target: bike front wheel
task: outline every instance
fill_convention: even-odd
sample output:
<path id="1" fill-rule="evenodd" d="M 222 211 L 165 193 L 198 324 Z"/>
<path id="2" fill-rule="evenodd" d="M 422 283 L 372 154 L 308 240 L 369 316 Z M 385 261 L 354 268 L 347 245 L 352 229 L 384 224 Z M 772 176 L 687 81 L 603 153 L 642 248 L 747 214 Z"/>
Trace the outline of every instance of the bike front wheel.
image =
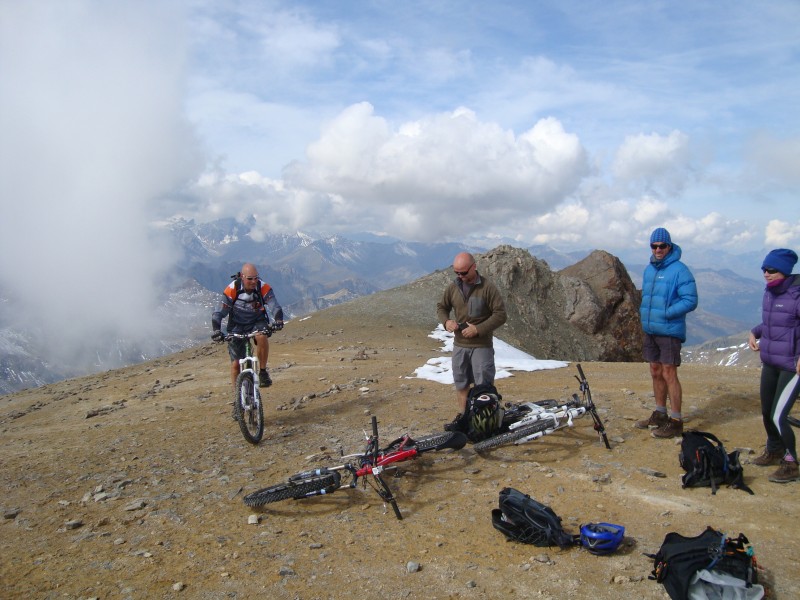
<path id="1" fill-rule="evenodd" d="M 546 418 L 526 426 L 523 426 L 476 443 L 473 445 L 473 449 L 478 452 L 491 449 L 514 442 L 529 435 L 546 431 L 548 429 L 552 429 L 556 426 L 553 420 Z"/>
<path id="2" fill-rule="evenodd" d="M 264 428 L 263 407 L 261 401 L 256 399 L 255 379 L 251 372 L 242 372 L 237 376 L 234 403 L 235 416 L 241 431 L 246 440 L 252 444 L 258 444 L 262 437 Z"/>
<path id="3" fill-rule="evenodd" d="M 341 484 L 341 475 L 337 472 L 333 471 L 319 475 L 310 475 L 304 478 L 291 480 L 261 489 L 248 495 L 243 498 L 245 504 L 251 507 L 259 507 L 271 503 L 291 499 L 298 499 L 330 493 L 338 489 Z"/>

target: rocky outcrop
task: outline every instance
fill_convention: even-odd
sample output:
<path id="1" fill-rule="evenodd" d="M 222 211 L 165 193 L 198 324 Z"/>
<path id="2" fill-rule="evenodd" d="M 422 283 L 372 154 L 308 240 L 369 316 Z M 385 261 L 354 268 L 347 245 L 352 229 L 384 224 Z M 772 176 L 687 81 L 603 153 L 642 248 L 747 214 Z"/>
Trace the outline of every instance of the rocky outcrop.
<path id="1" fill-rule="evenodd" d="M 641 360 L 641 326 L 638 311 L 641 296 L 620 260 L 605 251 L 595 251 L 578 263 L 558 272 L 552 271 L 546 262 L 535 257 L 525 250 L 504 245 L 477 257 L 479 271 L 492 279 L 504 295 L 509 316 L 508 322 L 498 333 L 499 337 L 529 352 L 538 358 L 567 360 L 632 361 Z"/>
<path id="2" fill-rule="evenodd" d="M 507 323 L 497 331 L 497 337 L 541 359 L 576 361 L 641 361 L 641 329 L 638 311 L 640 296 L 621 261 L 606 252 L 596 251 L 579 263 L 559 272 L 552 271 L 546 262 L 533 256 L 526 250 L 503 245 L 485 253 L 476 255 L 479 272 L 493 280 L 504 296 L 508 314 Z M 450 268 L 427 275 L 408 284 L 360 298 L 326 309 L 332 313 L 391 327 L 393 334 L 405 324 L 417 324 L 433 329 L 437 326 L 436 306 L 446 285 L 454 278 Z"/>

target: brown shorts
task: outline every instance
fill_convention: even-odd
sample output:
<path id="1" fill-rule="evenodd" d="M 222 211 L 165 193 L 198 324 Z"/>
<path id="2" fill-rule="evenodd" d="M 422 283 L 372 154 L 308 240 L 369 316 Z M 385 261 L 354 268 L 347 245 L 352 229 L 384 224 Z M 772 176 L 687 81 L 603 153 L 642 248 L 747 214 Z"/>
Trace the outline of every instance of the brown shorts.
<path id="1" fill-rule="evenodd" d="M 665 336 L 657 336 L 649 334 L 644 334 L 643 347 L 643 356 L 645 360 L 650 363 L 657 363 L 680 366 L 681 362 L 681 341 L 677 338 Z"/>

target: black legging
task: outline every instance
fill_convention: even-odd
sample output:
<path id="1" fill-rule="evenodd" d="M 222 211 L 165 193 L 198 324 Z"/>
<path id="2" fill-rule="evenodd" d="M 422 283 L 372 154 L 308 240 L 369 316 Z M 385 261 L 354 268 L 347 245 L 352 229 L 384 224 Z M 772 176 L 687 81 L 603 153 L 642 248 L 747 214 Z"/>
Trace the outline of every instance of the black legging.
<path id="1" fill-rule="evenodd" d="M 762 368 L 760 390 L 762 416 L 767 436 L 767 452 L 784 452 L 788 450 L 794 459 L 797 460 L 796 443 L 793 429 L 787 418 L 800 392 L 800 379 L 795 372 L 787 371 L 763 364 Z"/>

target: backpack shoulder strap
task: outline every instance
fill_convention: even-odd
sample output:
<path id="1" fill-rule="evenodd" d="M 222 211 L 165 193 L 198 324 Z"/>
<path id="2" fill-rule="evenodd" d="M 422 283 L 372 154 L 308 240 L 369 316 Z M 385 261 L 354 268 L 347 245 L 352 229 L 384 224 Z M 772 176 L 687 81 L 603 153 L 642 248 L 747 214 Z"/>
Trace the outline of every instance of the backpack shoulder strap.
<path id="1" fill-rule="evenodd" d="M 234 280 L 234 287 L 233 304 L 238 298 L 242 285 L 242 272 L 238 272 L 230 278 Z"/>
<path id="2" fill-rule="evenodd" d="M 704 437 L 717 444 L 717 446 L 723 446 L 722 442 L 713 434 L 709 432 L 705 432 L 696 430 L 691 430 L 696 434 Z"/>

